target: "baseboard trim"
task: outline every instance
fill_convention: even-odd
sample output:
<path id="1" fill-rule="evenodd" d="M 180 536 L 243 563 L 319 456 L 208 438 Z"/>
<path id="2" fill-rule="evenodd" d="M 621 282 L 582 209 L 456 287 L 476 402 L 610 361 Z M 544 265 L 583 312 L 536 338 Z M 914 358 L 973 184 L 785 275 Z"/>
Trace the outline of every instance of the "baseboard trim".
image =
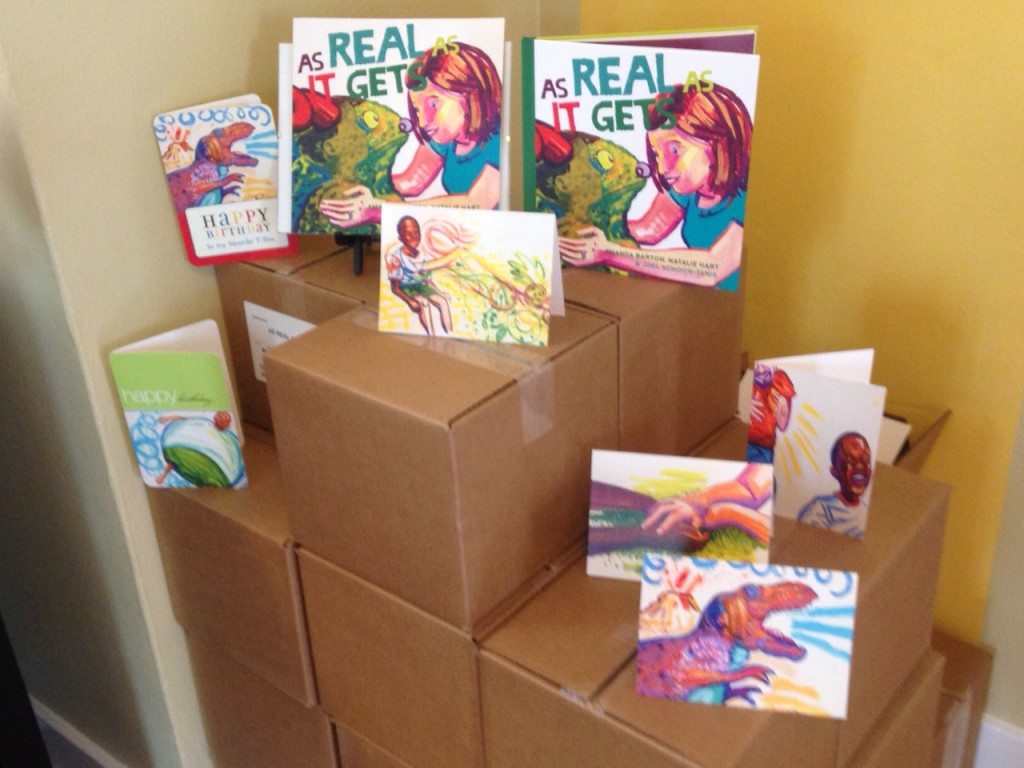
<path id="1" fill-rule="evenodd" d="M 131 768 L 112 756 L 71 724 L 34 698 L 30 696 L 30 700 L 36 716 L 62 737 L 82 752 L 105 768 Z"/>
<path id="2" fill-rule="evenodd" d="M 983 717 L 980 730 L 974 768 L 1005 768 L 1009 766 L 1024 766 L 1024 730 L 993 717 L 987 715 Z"/>

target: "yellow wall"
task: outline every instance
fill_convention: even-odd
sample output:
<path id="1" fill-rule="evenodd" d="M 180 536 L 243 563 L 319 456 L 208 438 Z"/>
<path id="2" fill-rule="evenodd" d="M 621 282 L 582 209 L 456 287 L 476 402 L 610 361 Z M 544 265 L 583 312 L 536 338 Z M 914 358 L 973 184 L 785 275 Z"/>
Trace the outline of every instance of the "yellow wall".
<path id="1" fill-rule="evenodd" d="M 954 485 L 939 587 L 936 624 L 969 641 L 979 638 L 1018 411 L 1024 391 L 1024 213 L 1019 186 L 1024 175 L 1024 65 L 1024 11 L 1016 0 L 995 0 L 990 3 L 796 0 L 771 4 L 740 0 L 694 4 L 653 0 L 641 4 L 602 0 L 581 0 L 581 32 L 590 34 L 757 24 L 761 65 L 746 225 L 749 268 L 744 339 L 752 358 L 871 346 L 876 349 L 875 381 L 889 387 L 889 400 L 952 408 L 953 414 L 923 473 Z"/>

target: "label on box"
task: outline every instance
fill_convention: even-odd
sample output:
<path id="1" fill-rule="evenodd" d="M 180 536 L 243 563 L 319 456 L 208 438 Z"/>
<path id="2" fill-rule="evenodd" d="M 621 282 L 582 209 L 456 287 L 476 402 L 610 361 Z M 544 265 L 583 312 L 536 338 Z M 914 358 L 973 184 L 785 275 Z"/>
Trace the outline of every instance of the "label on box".
<path id="1" fill-rule="evenodd" d="M 244 300 L 244 309 L 252 356 L 255 375 L 258 380 L 265 383 L 263 356 L 266 351 L 299 335 L 315 327 L 313 324 Z"/>

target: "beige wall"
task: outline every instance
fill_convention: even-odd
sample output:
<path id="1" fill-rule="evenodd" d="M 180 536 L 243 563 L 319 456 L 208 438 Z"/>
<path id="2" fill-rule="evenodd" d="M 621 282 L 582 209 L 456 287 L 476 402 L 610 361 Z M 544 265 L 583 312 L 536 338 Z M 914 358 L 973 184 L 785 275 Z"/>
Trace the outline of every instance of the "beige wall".
<path id="1" fill-rule="evenodd" d="M 954 485 L 936 607 L 938 626 L 974 642 L 981 634 L 1018 413 L 1024 391 L 1024 274 L 1021 178 L 1024 171 L 1022 85 L 1024 81 L 1024 6 L 1015 0 L 995 0 L 991 3 L 791 0 L 770 4 L 753 0 L 717 0 L 684 6 L 673 0 L 626 4 L 611 0 L 581 0 L 581 30 L 596 33 L 755 24 L 762 57 L 745 235 L 749 255 L 744 341 L 753 358 L 870 346 L 876 348 L 875 382 L 888 386 L 890 400 L 951 409 L 953 414 L 923 473 Z M 997 649 L 1017 690 L 1024 688 L 1019 641 Z M 995 587 L 1024 581 L 1024 559 L 1002 559 Z M 1020 504 L 1007 508 L 1006 530 L 1020 525 Z M 1017 709 L 1011 721 L 1024 726 L 1024 713 Z"/>
<path id="2" fill-rule="evenodd" d="M 58 283 L 18 137 L 14 134 L 12 102 L 6 68 L 0 59 L 0 307 L 0 390 L 5 400 L 0 419 L 0 609 L 32 697 L 110 749 L 114 756 L 131 766 L 176 765 L 177 761 L 153 763 L 149 748 L 174 754 L 174 746 L 124 535 L 116 509 L 82 370 L 63 309 Z"/>
<path id="3" fill-rule="evenodd" d="M 107 352 L 121 344 L 220 312 L 213 274 L 186 264 L 150 125 L 154 114 L 177 107 L 254 91 L 276 106 L 276 43 L 289 39 L 291 16 L 380 16 L 380 4 L 358 0 L 343 5 L 316 0 L 300 6 L 279 0 L 250 3 L 73 3 L 0 1 L 0 138 L 0 198 L 3 227 L 0 243 L 0 347 L 5 408 L 0 426 L 0 479 L 5 492 L 0 519 L 0 605 L 34 697 L 125 765 L 200 768 L 209 764 L 181 633 L 171 616 L 147 504 L 134 464 L 106 363 Z M 434 16 L 507 16 L 507 37 L 514 41 L 526 34 L 574 32 L 578 27 L 577 8 L 533 2 L 511 6 L 498 0 L 452 0 L 430 8 Z M 422 4 L 403 1 L 386 7 L 387 15 L 422 15 Z M 518 135 L 518 110 L 511 129 Z"/>

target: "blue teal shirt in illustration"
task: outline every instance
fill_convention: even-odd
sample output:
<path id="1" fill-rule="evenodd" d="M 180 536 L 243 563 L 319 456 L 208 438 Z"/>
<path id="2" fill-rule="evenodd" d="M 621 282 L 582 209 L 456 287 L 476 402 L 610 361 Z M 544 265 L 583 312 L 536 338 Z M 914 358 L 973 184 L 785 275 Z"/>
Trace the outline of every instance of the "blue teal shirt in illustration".
<path id="1" fill-rule="evenodd" d="M 683 210 L 684 220 L 681 232 L 683 241 L 691 248 L 709 249 L 733 220 L 743 227 L 745 214 L 745 191 L 740 191 L 735 197 L 727 198 L 710 208 L 700 208 L 698 204 L 699 194 L 681 195 L 669 188 L 668 193 L 672 199 Z"/>
<path id="2" fill-rule="evenodd" d="M 710 208 L 699 208 L 698 203 L 699 195 L 695 193 L 688 195 L 681 195 L 669 188 L 668 193 L 672 199 L 683 211 L 684 219 L 681 231 L 682 239 L 689 248 L 709 249 L 733 221 L 743 227 L 745 214 L 745 191 L 738 192 L 736 196 L 724 199 Z M 738 290 L 739 269 L 720 281 L 717 287 L 726 290 Z"/>
<path id="3" fill-rule="evenodd" d="M 456 145 L 454 141 L 443 144 L 430 141 L 429 146 L 443 159 L 442 184 L 448 194 L 466 194 L 487 164 L 498 170 L 500 161 L 500 143 L 495 134 L 479 143 L 466 155 L 458 155 L 455 151 Z"/>

